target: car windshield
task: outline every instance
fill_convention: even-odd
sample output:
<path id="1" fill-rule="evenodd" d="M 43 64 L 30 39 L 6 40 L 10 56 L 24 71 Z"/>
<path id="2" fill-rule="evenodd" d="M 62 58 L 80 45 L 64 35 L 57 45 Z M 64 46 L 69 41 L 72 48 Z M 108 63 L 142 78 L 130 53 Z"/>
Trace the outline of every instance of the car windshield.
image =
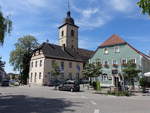
<path id="1" fill-rule="evenodd" d="M 76 82 L 66 82 L 63 84 L 74 84 Z"/>

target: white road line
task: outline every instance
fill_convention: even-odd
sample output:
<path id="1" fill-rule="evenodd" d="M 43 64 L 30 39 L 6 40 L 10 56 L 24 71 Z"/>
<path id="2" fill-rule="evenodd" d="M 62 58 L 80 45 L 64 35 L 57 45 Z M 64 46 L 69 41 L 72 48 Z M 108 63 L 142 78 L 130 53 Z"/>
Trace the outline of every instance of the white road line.
<path id="1" fill-rule="evenodd" d="M 94 105 L 96 105 L 96 102 L 92 101 L 89 101 Z"/>
<path id="2" fill-rule="evenodd" d="M 95 109 L 94 112 L 95 113 L 100 113 L 99 109 Z"/>

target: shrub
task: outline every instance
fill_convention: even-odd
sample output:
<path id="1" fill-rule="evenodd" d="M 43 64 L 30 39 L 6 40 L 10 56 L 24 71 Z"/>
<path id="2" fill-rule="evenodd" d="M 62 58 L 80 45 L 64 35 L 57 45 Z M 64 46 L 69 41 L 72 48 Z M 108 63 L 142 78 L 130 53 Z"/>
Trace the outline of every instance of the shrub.
<path id="1" fill-rule="evenodd" d="M 96 90 L 101 90 L 100 83 L 99 81 L 93 81 L 92 85 L 95 91 Z"/>
<path id="2" fill-rule="evenodd" d="M 95 91 L 96 89 L 96 81 L 93 81 L 92 84 L 93 87 Z"/>
<path id="3" fill-rule="evenodd" d="M 142 78 L 140 80 L 140 86 L 142 86 L 142 92 L 145 93 L 145 90 L 148 85 L 148 81 L 147 81 L 146 77 Z"/>
<path id="4" fill-rule="evenodd" d="M 108 91 L 107 93 L 108 95 L 121 96 L 131 96 L 131 93 L 127 91 Z"/>

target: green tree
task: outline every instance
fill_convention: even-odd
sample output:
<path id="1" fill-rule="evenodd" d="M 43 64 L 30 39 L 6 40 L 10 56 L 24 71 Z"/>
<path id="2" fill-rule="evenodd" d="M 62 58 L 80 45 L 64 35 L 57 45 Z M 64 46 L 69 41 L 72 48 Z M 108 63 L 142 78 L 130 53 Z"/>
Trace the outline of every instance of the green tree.
<path id="1" fill-rule="evenodd" d="M 138 79 L 138 74 L 141 72 L 138 68 L 137 70 L 137 65 L 131 61 L 128 61 L 128 62 L 125 68 L 123 69 L 125 81 L 126 80 L 129 84 L 130 85 L 132 86 L 132 89 L 134 89 L 134 82 L 136 81 L 134 81 L 137 77 Z"/>
<path id="2" fill-rule="evenodd" d="M 53 76 L 54 76 L 57 81 L 57 78 L 60 74 L 60 70 L 59 65 L 55 62 L 52 63 L 53 70 L 51 71 L 52 75 Z"/>
<path id="3" fill-rule="evenodd" d="M 140 85 L 142 88 L 143 94 L 145 91 L 146 87 L 148 84 L 147 78 L 145 77 L 144 77 L 140 79 Z"/>
<path id="4" fill-rule="evenodd" d="M 142 10 L 143 15 L 144 14 L 146 14 L 150 15 L 150 0 L 140 0 L 137 4 Z"/>
<path id="5" fill-rule="evenodd" d="M 101 74 L 102 74 L 101 68 L 102 68 L 100 64 L 98 63 L 93 64 L 95 63 L 87 63 L 84 68 L 83 70 L 83 74 L 85 77 L 89 77 L 90 79 L 90 83 L 91 81 L 91 77 L 97 77 Z"/>
<path id="6" fill-rule="evenodd" d="M 7 33 L 9 34 L 11 32 L 12 28 L 12 22 L 7 15 L 7 17 L 4 17 L 2 12 L 0 9 L 0 45 L 3 45 L 4 41 L 4 39 Z"/>
<path id="7" fill-rule="evenodd" d="M 92 83 L 92 85 L 95 90 L 100 90 L 101 88 L 100 87 L 100 83 L 97 79 L 97 78 L 101 73 L 102 75 L 102 70 L 101 69 L 102 67 L 100 63 L 98 62 L 94 63 L 87 63 L 84 68 L 83 71 L 83 75 L 86 77 L 90 78 L 90 85 Z M 96 77 L 96 81 L 93 82 L 93 84 L 91 80 L 92 77 Z"/>
<path id="8" fill-rule="evenodd" d="M 0 70 L 3 71 L 4 69 L 5 62 L 2 61 L 2 57 L 0 57 Z"/>
<path id="9" fill-rule="evenodd" d="M 2 57 L 0 57 L 0 71 L 4 72 L 2 71 L 4 71 L 5 62 L 2 61 Z M 2 76 L 0 76 L 0 83 L 2 80 Z"/>
<path id="10" fill-rule="evenodd" d="M 15 45 L 15 50 L 14 50 L 10 53 L 10 57 L 9 61 L 10 63 L 13 67 L 15 71 L 19 71 L 21 76 L 21 83 L 26 84 L 27 84 L 27 80 L 29 72 L 30 60 L 34 49 L 35 50 L 38 46 L 39 45 L 35 37 L 28 35 L 23 37 L 22 37 L 18 39 L 18 41 Z"/>
<path id="11" fill-rule="evenodd" d="M 100 66 L 97 62 L 96 64 L 92 63 L 87 63 L 84 68 L 83 71 L 83 75 L 86 77 L 96 77 L 100 75 L 101 73 L 102 75 L 101 67 L 102 69 L 101 64 Z"/>

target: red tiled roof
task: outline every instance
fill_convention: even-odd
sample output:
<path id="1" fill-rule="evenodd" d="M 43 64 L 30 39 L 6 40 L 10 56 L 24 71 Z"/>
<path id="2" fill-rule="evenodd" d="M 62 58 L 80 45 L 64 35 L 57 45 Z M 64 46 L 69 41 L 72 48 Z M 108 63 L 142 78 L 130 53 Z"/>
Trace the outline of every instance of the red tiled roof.
<path id="1" fill-rule="evenodd" d="M 109 38 L 103 43 L 100 45 L 100 47 L 111 46 L 113 45 L 126 43 L 124 40 L 117 35 L 113 34 L 115 35 L 113 35 Z"/>
<path id="2" fill-rule="evenodd" d="M 143 53 L 136 49 L 125 41 L 117 35 L 113 34 L 115 35 L 113 35 L 109 38 L 103 43 L 99 46 L 102 47 L 110 46 L 120 44 L 126 44 L 139 54 L 143 56 L 144 58 L 149 59 L 150 59 L 150 57 L 147 55 Z"/>

